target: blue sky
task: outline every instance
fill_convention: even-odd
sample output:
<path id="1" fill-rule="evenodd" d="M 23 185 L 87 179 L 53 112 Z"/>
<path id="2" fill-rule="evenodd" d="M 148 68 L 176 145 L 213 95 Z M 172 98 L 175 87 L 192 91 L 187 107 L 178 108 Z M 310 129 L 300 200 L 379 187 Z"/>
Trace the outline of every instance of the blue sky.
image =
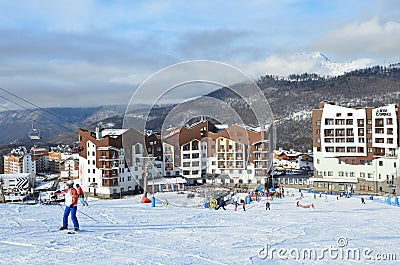
<path id="1" fill-rule="evenodd" d="M 134 90 L 148 77 L 155 72 L 170 65 L 188 60 L 207 60 L 220 61 L 241 69 L 245 73 L 255 78 L 261 74 L 286 75 L 290 73 L 312 71 L 317 69 L 304 53 L 320 52 L 334 62 L 343 63 L 352 61 L 359 66 L 394 63 L 400 62 L 400 53 L 398 49 L 400 41 L 400 2 L 396 0 L 344 0 L 326 1 L 320 0 L 300 1 L 296 0 L 264 1 L 100 1 L 63 0 L 20 1 L 0 1 L 0 84 L 2 88 L 25 98 L 40 106 L 93 106 L 113 104 L 127 104 Z M 0 98 L 0 104 L 11 104 L 6 102 Z"/>

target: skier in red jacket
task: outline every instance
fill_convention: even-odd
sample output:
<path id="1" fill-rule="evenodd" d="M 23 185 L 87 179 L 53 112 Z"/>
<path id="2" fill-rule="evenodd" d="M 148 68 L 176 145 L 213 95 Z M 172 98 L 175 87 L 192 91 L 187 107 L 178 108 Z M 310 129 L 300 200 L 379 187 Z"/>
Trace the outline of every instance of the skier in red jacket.
<path id="1" fill-rule="evenodd" d="M 78 184 L 76 184 L 77 193 L 79 201 L 81 202 L 83 206 L 89 206 L 86 200 L 85 199 L 84 193 L 80 185 Z"/>
<path id="2" fill-rule="evenodd" d="M 64 226 L 60 227 L 60 230 L 68 229 L 68 219 L 70 212 L 71 214 L 71 219 L 73 223 L 75 231 L 79 230 L 79 224 L 78 220 L 76 216 L 77 209 L 78 197 L 77 191 L 73 186 L 74 182 L 70 179 L 66 184 L 68 188 L 64 190 L 65 198 L 65 205 L 66 205 L 63 216 L 63 225 Z"/>

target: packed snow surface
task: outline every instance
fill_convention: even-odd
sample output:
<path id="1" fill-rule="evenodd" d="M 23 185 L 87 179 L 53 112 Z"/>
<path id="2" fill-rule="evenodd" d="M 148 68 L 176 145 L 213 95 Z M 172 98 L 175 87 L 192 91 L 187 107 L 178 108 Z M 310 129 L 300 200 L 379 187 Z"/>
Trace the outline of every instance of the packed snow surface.
<path id="1" fill-rule="evenodd" d="M 378 259 L 386 259 L 378 264 L 397 264 L 400 257 L 399 243 L 400 207 L 389 205 L 376 199 L 372 201 L 366 197 L 363 205 L 359 197 L 349 198 L 331 196 L 314 198 L 313 194 L 304 192 L 304 199 L 300 201 L 301 206 L 314 204 L 314 208 L 295 207 L 299 191 L 294 191 L 293 197 L 289 195 L 282 199 L 275 198 L 271 202 L 271 211 L 265 210 L 265 198 L 247 205 L 244 212 L 241 204 L 235 212 L 232 205 L 227 205 L 226 210 L 210 210 L 201 206 L 201 200 L 187 198 L 186 194 L 163 194 L 163 198 L 171 196 L 176 204 L 167 206 L 157 203 L 156 207 L 140 203 L 140 197 L 133 197 L 111 200 L 89 200 L 90 207 L 78 207 L 78 218 L 82 230 L 75 234 L 68 234 L 57 229 L 62 223 L 63 208 L 59 205 L 34 205 L 0 204 L 0 264 L 183 264 L 356 264 L 376 264 Z M 397 261 L 387 260 L 397 258 Z"/>

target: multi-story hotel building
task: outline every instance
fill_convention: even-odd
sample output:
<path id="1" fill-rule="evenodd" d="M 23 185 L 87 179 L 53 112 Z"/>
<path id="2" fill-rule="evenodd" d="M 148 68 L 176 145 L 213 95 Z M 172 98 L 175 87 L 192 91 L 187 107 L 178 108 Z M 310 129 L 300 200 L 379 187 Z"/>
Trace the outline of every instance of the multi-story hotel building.
<path id="1" fill-rule="evenodd" d="M 338 106 L 330 102 L 321 102 L 318 109 L 314 110 L 312 115 L 314 167 L 314 178 L 311 178 L 314 190 L 325 191 L 352 191 L 362 193 L 395 193 L 399 182 L 399 146 L 400 142 L 399 133 L 400 120 L 399 116 L 400 110 L 398 105 L 393 104 L 376 108 L 350 108 Z"/>
<path id="2" fill-rule="evenodd" d="M 94 132 L 79 129 L 79 145 L 81 148 L 79 155 L 79 179 L 85 192 L 95 196 L 110 198 L 118 197 L 122 195 L 134 194 L 140 191 L 139 185 L 135 179 L 131 174 L 125 159 L 125 154 L 122 143 L 122 135 L 130 131 L 123 129 L 106 129 L 101 131 L 98 129 Z"/>
<path id="3" fill-rule="evenodd" d="M 271 160 L 269 142 L 265 137 L 263 130 L 246 126 L 237 125 L 225 126 L 215 126 L 207 121 L 201 121 L 172 131 L 163 136 L 169 147 L 168 152 L 164 154 L 164 161 L 168 161 L 168 169 L 176 174 L 178 169 L 180 174 L 187 180 L 189 184 L 198 184 L 205 183 L 208 178 L 221 177 L 215 180 L 220 183 L 233 184 L 239 183 L 248 184 L 263 184 L 266 182 L 270 168 Z"/>
<path id="4" fill-rule="evenodd" d="M 27 147 L 19 147 L 14 149 L 9 153 L 11 154 L 5 155 L 3 156 L 4 160 L 4 173 L 6 174 L 25 173 L 31 173 L 36 174 L 36 162 L 32 157 L 31 153 L 25 148 Z"/>

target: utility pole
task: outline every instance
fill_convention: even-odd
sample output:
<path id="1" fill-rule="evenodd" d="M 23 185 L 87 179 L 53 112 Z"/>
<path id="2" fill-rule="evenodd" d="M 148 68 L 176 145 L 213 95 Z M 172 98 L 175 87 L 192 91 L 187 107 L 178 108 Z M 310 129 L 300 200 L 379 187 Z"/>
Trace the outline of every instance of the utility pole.
<path id="1" fill-rule="evenodd" d="M 5 203 L 6 201 L 5 202 L 5 197 L 3 187 L 3 180 L 1 177 L 0 182 L 0 203 Z"/>
<path id="2" fill-rule="evenodd" d="M 155 157 L 142 157 L 142 168 L 144 168 L 143 176 L 143 180 L 144 196 L 142 197 L 147 197 L 148 189 L 148 180 L 149 172 L 153 177 L 153 194 L 154 192 L 154 178 L 152 170 L 154 167 L 154 163 Z"/>

